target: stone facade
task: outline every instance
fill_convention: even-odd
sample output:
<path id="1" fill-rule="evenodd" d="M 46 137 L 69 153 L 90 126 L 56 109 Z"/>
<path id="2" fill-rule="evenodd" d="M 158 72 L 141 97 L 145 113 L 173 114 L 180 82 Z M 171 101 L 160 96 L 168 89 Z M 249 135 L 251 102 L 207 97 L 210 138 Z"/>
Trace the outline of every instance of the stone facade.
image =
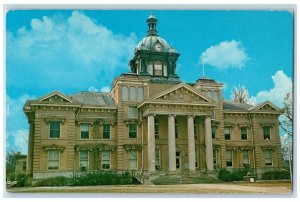
<path id="1" fill-rule="evenodd" d="M 254 106 L 222 100 L 222 83 L 218 83 L 212 79 L 202 77 L 194 83 L 182 83 L 176 72 L 176 63 L 179 53 L 164 40 L 157 35 L 156 26 L 157 20 L 152 14 L 147 21 L 149 28 L 147 36 L 139 43 L 135 51 L 135 56 L 130 62 L 130 68 L 131 72 L 122 74 L 113 80 L 110 93 L 92 92 L 82 92 L 71 95 L 67 95 L 56 91 L 35 100 L 28 100 L 23 108 L 30 125 L 28 147 L 27 174 L 34 180 L 61 175 L 67 176 L 77 172 L 97 170 L 138 170 L 146 175 L 165 174 L 173 174 L 213 172 L 221 168 L 241 168 L 248 166 L 258 175 L 267 169 L 277 169 L 282 167 L 282 160 L 280 142 L 278 117 L 283 111 L 269 101 Z"/>

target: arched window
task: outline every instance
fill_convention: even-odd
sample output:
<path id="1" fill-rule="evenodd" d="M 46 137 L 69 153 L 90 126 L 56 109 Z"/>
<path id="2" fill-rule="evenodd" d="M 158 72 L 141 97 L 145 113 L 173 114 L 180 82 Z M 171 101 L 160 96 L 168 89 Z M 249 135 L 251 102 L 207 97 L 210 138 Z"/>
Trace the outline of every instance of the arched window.
<path id="1" fill-rule="evenodd" d="M 130 101 L 135 101 L 136 99 L 136 92 L 134 91 L 136 91 L 135 87 L 131 86 L 130 89 Z"/>
<path id="2" fill-rule="evenodd" d="M 138 92 L 138 101 L 142 101 L 144 97 L 143 87 L 138 87 L 137 94 Z"/>
<path id="3" fill-rule="evenodd" d="M 218 99 L 218 91 L 215 91 L 214 94 L 214 99 L 217 103 Z"/>
<path id="4" fill-rule="evenodd" d="M 122 89 L 122 101 L 128 101 L 128 90 L 127 86 L 123 86 Z"/>
<path id="5" fill-rule="evenodd" d="M 154 66 L 154 75 L 162 76 L 162 72 L 163 74 L 162 69 L 163 71 L 162 62 L 160 61 L 155 61 Z"/>
<path id="6" fill-rule="evenodd" d="M 210 90 L 207 92 L 207 96 L 211 98 L 212 98 L 212 92 Z"/>

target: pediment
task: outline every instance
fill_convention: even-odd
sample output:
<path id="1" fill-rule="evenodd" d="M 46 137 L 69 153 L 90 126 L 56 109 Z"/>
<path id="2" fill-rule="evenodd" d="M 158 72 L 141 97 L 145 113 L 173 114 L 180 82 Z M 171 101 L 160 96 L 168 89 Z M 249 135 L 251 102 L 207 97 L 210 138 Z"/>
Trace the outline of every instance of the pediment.
<path id="1" fill-rule="evenodd" d="M 159 94 L 152 99 L 157 100 L 163 100 L 170 101 L 187 102 L 185 103 L 194 102 L 204 102 L 208 103 L 212 101 L 211 100 L 198 92 L 196 91 L 198 90 L 194 89 L 186 84 L 182 83 Z"/>
<path id="2" fill-rule="evenodd" d="M 55 91 L 55 92 L 49 94 L 43 97 L 38 100 L 39 102 L 43 102 L 58 103 L 74 103 L 76 102 L 67 96 L 59 92 Z"/>
<path id="3" fill-rule="evenodd" d="M 263 111 L 275 111 L 280 110 L 277 106 L 272 103 L 268 101 L 263 103 L 262 103 L 258 105 L 253 108 L 254 110 Z"/>

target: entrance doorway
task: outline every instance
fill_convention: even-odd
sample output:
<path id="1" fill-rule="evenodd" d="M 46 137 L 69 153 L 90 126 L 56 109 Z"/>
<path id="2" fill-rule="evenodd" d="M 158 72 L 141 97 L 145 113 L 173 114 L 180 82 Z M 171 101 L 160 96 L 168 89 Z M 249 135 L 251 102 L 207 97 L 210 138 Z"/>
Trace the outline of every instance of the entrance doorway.
<path id="1" fill-rule="evenodd" d="M 176 169 L 180 169 L 180 163 L 181 165 L 180 158 L 180 152 L 177 151 L 176 154 Z"/>

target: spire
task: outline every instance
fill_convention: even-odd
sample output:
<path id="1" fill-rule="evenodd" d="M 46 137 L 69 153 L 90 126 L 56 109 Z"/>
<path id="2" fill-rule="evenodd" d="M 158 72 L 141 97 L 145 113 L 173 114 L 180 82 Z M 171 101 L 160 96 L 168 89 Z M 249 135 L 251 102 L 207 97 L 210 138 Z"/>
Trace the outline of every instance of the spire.
<path id="1" fill-rule="evenodd" d="M 156 24 L 157 24 L 157 20 L 153 13 L 151 13 L 147 20 L 148 27 L 148 31 L 147 34 L 150 35 L 157 35 Z"/>

